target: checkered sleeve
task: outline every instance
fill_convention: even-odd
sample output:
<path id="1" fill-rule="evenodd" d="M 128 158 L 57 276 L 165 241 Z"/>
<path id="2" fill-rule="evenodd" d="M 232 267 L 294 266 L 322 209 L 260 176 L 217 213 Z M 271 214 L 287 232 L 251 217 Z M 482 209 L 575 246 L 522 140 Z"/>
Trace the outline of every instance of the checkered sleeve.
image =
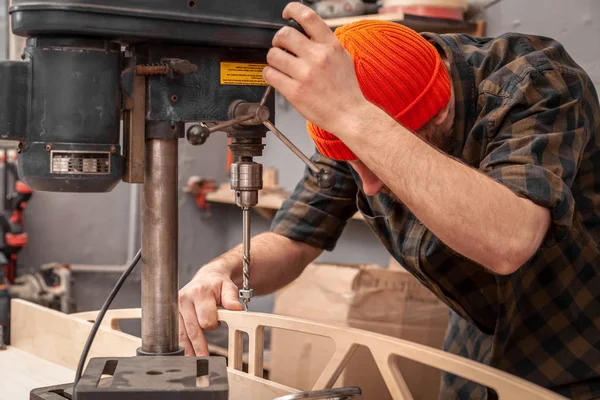
<path id="1" fill-rule="evenodd" d="M 550 210 L 552 218 L 552 224 L 548 237 L 560 242 L 566 235 L 571 227 L 574 215 L 575 202 L 570 188 L 577 173 L 582 155 L 591 135 L 589 122 L 585 110 L 585 82 L 580 75 L 572 74 L 567 71 L 549 70 L 542 72 L 535 70 L 526 75 L 516 86 L 513 95 L 502 99 L 502 105 L 495 110 L 487 122 L 488 132 L 488 142 L 485 159 L 480 164 L 481 171 L 510 189 L 516 194 Z"/>
<path id="2" fill-rule="evenodd" d="M 288 200 L 287 199 L 276 215 L 272 224 L 271 231 L 287 237 L 294 240 L 304 242 L 318 248 L 331 251 L 335 246 L 348 220 L 357 212 L 356 197 L 358 190 L 357 184 L 350 173 L 347 163 L 335 161 L 322 156 L 317 152 L 311 159 L 318 167 L 323 168 L 335 175 L 336 185 L 330 190 L 321 189 L 318 185 L 315 175 L 307 168 L 303 177 Z"/>

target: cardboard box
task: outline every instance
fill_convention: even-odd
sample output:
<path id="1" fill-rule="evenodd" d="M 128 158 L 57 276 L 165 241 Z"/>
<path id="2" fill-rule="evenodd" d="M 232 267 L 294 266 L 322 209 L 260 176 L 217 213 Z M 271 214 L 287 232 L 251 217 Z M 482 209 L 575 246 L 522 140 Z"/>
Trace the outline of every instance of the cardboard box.
<path id="1" fill-rule="evenodd" d="M 441 349 L 448 321 L 448 308 L 415 278 L 398 265 L 385 269 L 375 265 L 344 265 L 310 264 L 298 279 L 278 292 L 276 296 L 274 313 L 362 329 L 403 339 Z M 271 380 L 303 390 L 310 390 L 333 354 L 333 341 L 327 338 L 276 329 L 272 333 L 271 352 Z M 359 386 L 363 391 L 362 399 L 375 400 L 392 399 L 370 352 L 367 348 L 359 348 L 335 386 Z M 398 363 L 409 388 L 415 399 L 438 399 L 440 371 L 406 359 L 397 359 Z"/>

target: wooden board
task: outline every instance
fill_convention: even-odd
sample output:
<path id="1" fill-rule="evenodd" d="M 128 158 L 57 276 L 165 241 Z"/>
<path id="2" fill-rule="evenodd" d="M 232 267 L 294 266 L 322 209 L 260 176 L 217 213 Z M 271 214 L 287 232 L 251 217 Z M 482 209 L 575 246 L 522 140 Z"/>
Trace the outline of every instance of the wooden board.
<path id="1" fill-rule="evenodd" d="M 523 398 L 530 400 L 558 400 L 564 398 L 552 392 L 509 374 L 471 360 L 425 346 L 378 334 L 345 327 L 328 325 L 299 319 L 268 314 L 248 313 L 219 310 L 219 320 L 227 323 L 229 330 L 228 368 L 231 387 L 232 400 L 247 398 L 255 400 L 269 400 L 277 396 L 297 392 L 295 389 L 262 379 L 264 344 L 264 328 L 269 327 L 306 333 L 331 338 L 335 344 L 335 351 L 312 390 L 331 388 L 338 378 L 358 346 L 365 346 L 371 351 L 393 399 L 406 400 L 413 399 L 393 358 L 399 356 L 458 375 L 495 390 L 501 400 Z M 48 360 L 72 369 L 76 366 L 81 349 L 91 326 L 87 320 L 95 316 L 87 313 L 84 319 L 67 315 L 19 300 L 12 300 L 12 322 L 14 346 Z M 118 321 L 139 316 L 140 310 L 115 310 L 108 313 L 95 341 L 92 356 L 130 356 L 140 344 L 139 339 L 111 329 L 118 325 Z M 242 336 L 244 332 L 249 336 L 249 373 L 240 372 L 242 362 Z"/>
<path id="2" fill-rule="evenodd" d="M 75 371 L 83 347 L 92 326 L 88 319 L 98 313 L 83 313 L 78 316 L 71 316 L 21 300 L 11 300 L 11 337 L 13 347 L 37 356 L 58 365 Z M 113 329 L 118 327 L 118 321 L 122 320 L 139 318 L 141 314 L 139 309 L 134 310 L 111 311 L 106 317 L 96 336 L 88 358 L 101 357 L 122 357 L 135 356 L 136 349 L 141 345 L 140 339 Z M 228 375 L 231 385 L 231 399 L 238 399 L 247 398 L 247 393 L 252 393 L 252 400 L 270 400 L 277 396 L 295 393 L 297 390 L 228 368 Z M 65 382 L 51 382 L 51 384 L 59 384 Z"/>
<path id="3" fill-rule="evenodd" d="M 0 399 L 7 400 L 15 400 L 28 399 L 30 391 L 37 388 L 49 386 L 71 382 L 74 378 L 74 371 L 50 362 L 33 354 L 11 346 L 5 350 L 0 352 Z"/>
<path id="4" fill-rule="evenodd" d="M 58 365 L 75 370 L 84 344 L 93 324 L 81 319 L 69 317 L 68 315 L 20 300 L 11 300 L 11 341 L 12 346 L 36 355 Z M 107 352 L 115 356 L 136 356 L 136 350 L 140 345 L 140 339 L 123 333 L 114 331 L 106 327 L 101 327 L 98 332 L 90 351 L 89 358 L 107 356 Z"/>
<path id="5" fill-rule="evenodd" d="M 120 325 L 120 321 L 134 319 L 141 319 L 141 309 L 131 309 L 129 310 L 116 310 L 117 314 L 111 314 L 112 319 L 108 318 L 104 320 L 101 325 L 109 328 L 115 331 L 121 331 Z M 211 355 L 227 357 L 228 355 L 228 349 L 212 344 L 208 343 L 208 350 Z M 70 314 L 70 316 L 88 321 L 93 323 L 98 313 L 96 310 L 92 312 L 85 312 L 73 314 Z M 248 364 L 248 354 L 244 352 L 243 359 L 243 363 Z M 264 367 L 266 370 L 270 369 L 270 365 L 265 362 Z"/>
<path id="6" fill-rule="evenodd" d="M 262 359 L 262 337 L 265 327 L 296 331 L 331 338 L 335 344 L 335 351 L 333 356 L 312 389 L 316 390 L 332 388 L 358 346 L 367 347 L 371 352 L 393 399 L 402 400 L 409 400 L 413 399 L 393 358 L 399 356 L 460 376 L 495 390 L 501 400 L 522 398 L 530 400 L 556 400 L 565 398 L 517 377 L 471 360 L 422 345 L 395 338 L 351 328 L 323 324 L 315 322 L 269 314 L 257 314 L 219 310 L 219 320 L 226 322 L 230 329 L 229 366 L 235 369 L 239 364 L 241 346 L 237 338 L 242 331 L 248 334 L 250 349 L 250 374 L 260 374 Z"/>

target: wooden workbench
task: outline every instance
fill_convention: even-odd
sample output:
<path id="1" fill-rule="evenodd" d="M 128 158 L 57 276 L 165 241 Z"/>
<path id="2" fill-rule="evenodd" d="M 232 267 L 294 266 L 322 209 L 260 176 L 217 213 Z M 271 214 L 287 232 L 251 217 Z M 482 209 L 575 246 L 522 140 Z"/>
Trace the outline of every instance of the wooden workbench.
<path id="1" fill-rule="evenodd" d="M 74 378 L 74 371 L 36 356 L 33 354 L 10 346 L 5 350 L 0 352 L 0 400 L 22 400 L 29 399 L 29 394 L 32 389 L 66 383 L 72 382 Z"/>

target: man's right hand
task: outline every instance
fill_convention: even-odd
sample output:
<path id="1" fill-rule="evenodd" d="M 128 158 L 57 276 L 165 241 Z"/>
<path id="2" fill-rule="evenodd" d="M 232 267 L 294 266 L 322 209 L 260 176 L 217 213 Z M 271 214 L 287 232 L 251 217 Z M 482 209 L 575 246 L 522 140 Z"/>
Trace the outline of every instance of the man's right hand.
<path id="1" fill-rule="evenodd" d="M 179 291 L 179 342 L 185 351 L 185 355 L 196 356 L 209 356 L 208 347 L 203 330 L 215 330 L 219 325 L 217 307 L 221 306 L 226 309 L 234 311 L 243 311 L 243 306 L 238 299 L 239 294 L 238 285 L 242 285 L 242 246 L 239 245 L 200 269 L 190 283 Z M 304 268 L 320 254 L 321 250 L 305 243 L 301 243 L 272 232 L 267 232 L 252 238 L 252 287 L 256 295 L 272 293 L 297 278 Z"/>
<path id="2" fill-rule="evenodd" d="M 219 327 L 217 307 L 221 306 L 231 311 L 243 311 L 243 306 L 238 299 L 238 288 L 227 274 L 216 265 L 209 264 L 201 269 L 189 283 L 179 291 L 179 344 L 184 348 L 186 356 L 209 356 L 208 347 L 203 330 L 213 330 Z"/>

